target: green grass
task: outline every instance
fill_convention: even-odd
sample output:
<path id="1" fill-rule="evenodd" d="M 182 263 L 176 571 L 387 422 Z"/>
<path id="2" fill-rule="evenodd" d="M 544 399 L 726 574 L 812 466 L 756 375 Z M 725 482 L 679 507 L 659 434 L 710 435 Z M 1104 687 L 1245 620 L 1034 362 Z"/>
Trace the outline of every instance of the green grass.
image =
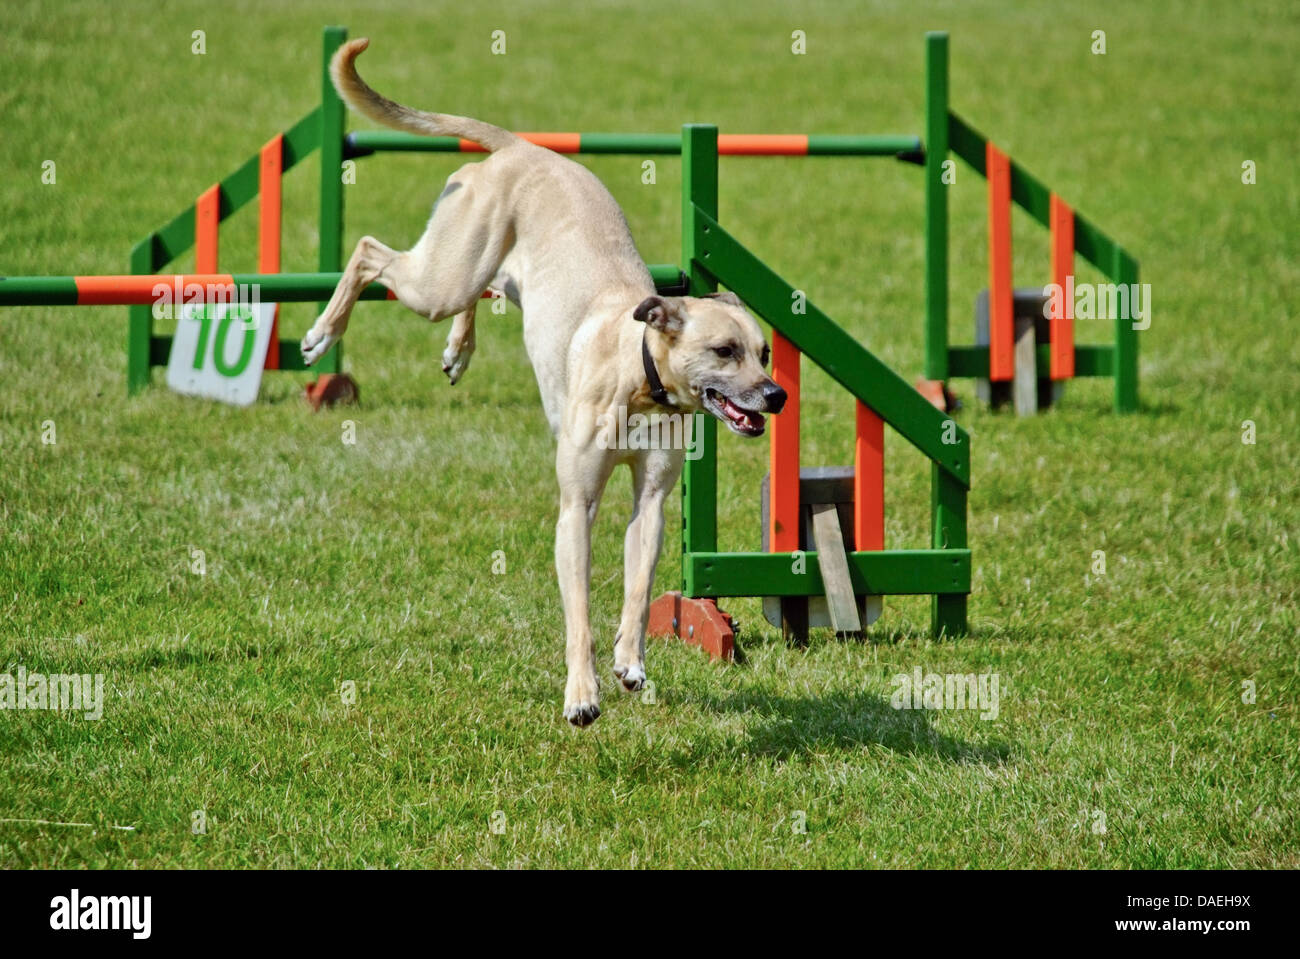
<path id="1" fill-rule="evenodd" d="M 320 26 L 338 21 L 373 39 L 364 74 L 396 100 L 476 115 L 514 128 L 671 131 L 692 120 L 735 132 L 921 132 L 923 30 L 951 30 L 953 107 L 1137 256 L 1154 295 L 1153 327 L 1141 336 L 1143 413 L 1113 416 L 1108 381 L 1071 383 L 1061 407 L 1029 421 L 977 409 L 969 382 L 960 421 L 974 433 L 970 531 L 975 564 L 970 637 L 931 643 L 924 598 L 891 599 L 867 642 L 841 642 L 822 630 L 805 650 L 787 649 L 750 599 L 726 604 L 742 622 L 743 665 L 719 666 L 679 642 L 651 644 L 654 705 L 607 688 L 600 722 L 581 732 L 562 723 L 562 623 L 553 571 L 553 453 L 514 315 L 480 317 L 480 349 L 463 383 L 448 388 L 437 366 L 444 336 L 389 303 L 360 304 L 346 346 L 363 405 L 314 416 L 297 399 L 306 375 L 268 376 L 259 404 L 243 411 L 184 399 L 156 385 L 138 399 L 123 396 L 125 308 L 4 310 L 0 329 L 0 670 L 104 673 L 107 701 L 101 722 L 50 713 L 0 712 L 0 864 L 11 866 L 560 866 L 1297 867 L 1298 440 L 1296 290 L 1300 288 L 1300 185 L 1294 177 L 1296 7 L 1287 3 L 1091 4 L 1087 10 L 981 3 L 817 3 L 792 16 L 775 4 L 598 4 L 349 5 L 8 3 L 1 11 L 0 273 L 123 272 L 130 246 L 317 102 Z M 721 163 L 721 215 L 728 229 L 908 378 L 922 369 L 921 184 L 918 169 L 886 160 L 735 160 Z M 366 158 L 347 194 L 346 247 L 367 231 L 397 246 L 414 242 L 455 157 Z M 648 261 L 678 259 L 678 162 L 660 157 L 656 186 L 642 185 L 639 158 L 586 159 L 623 205 Z M 953 194 L 952 340 L 967 343 L 985 266 L 984 182 L 961 165 Z M 891 677 L 919 666 L 931 672 L 998 672 L 1005 687 L 998 717 L 890 709 Z M 614 477 L 597 527 L 592 612 L 602 664 L 608 662 L 621 594 L 621 529 L 631 501 L 626 477 Z M 758 548 L 757 498 L 766 445 L 723 439 L 719 527 L 724 548 Z M 928 469 L 896 436 L 888 442 L 888 546 L 927 545 Z M 852 406 L 821 372 L 805 370 L 805 464 L 851 461 Z M 285 179 L 285 270 L 315 267 L 315 158 Z M 1014 224 L 1018 282 L 1045 281 L 1047 234 L 1019 215 Z M 223 266 L 253 268 L 256 215 L 248 209 L 222 229 Z M 679 508 L 674 501 L 658 587 L 679 585 Z M 296 335 L 312 320 L 308 305 L 286 306 L 282 323 Z M 1109 324 L 1078 322 L 1080 341 L 1105 341 Z M 507 56 L 488 55 L 492 30 L 507 30 Z M 791 30 L 807 31 L 807 56 L 789 54 Z M 1094 29 L 1107 30 L 1106 56 L 1088 53 Z M 207 55 L 189 53 L 194 29 L 206 30 Z M 205 551 L 206 576 L 191 573 L 191 548 Z M 1257 423 L 1257 445 L 1240 442 L 1244 419 Z M 40 184 L 46 159 L 57 162 L 57 185 Z M 191 833 L 192 811 L 206 811 L 207 834 Z M 1257 185 L 1239 180 L 1246 159 L 1257 163 Z M 343 420 L 356 422 L 357 444 L 341 443 Z M 1091 573 L 1094 550 L 1106 551 L 1106 575 Z M 43 421 L 55 421 L 57 444 L 41 443 Z"/>

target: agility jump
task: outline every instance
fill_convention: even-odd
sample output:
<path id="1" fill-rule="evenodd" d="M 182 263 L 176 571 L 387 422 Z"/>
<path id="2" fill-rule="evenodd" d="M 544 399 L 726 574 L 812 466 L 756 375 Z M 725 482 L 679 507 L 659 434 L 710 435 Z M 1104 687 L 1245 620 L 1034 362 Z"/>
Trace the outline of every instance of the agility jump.
<path id="1" fill-rule="evenodd" d="M 714 601 L 727 596 L 764 596 L 780 604 L 778 621 L 795 638 L 807 635 L 810 603 L 825 596 L 829 624 L 848 632 L 860 628 L 871 598 L 904 593 L 932 595 L 932 629 L 935 635 L 964 633 L 971 576 L 966 503 L 970 482 L 970 437 L 938 408 L 933 389 L 928 401 L 810 303 L 797 319 L 790 311 L 792 288 L 725 231 L 717 219 L 718 156 L 883 156 L 923 165 L 925 173 L 925 374 L 935 384 L 962 375 L 1000 382 L 1112 375 L 1117 411 L 1137 408 L 1137 340 L 1128 323 L 1116 321 L 1114 345 L 1076 346 L 1068 319 L 1053 320 L 1048 344 L 1034 344 L 1015 323 L 1010 263 L 1010 204 L 1014 201 L 1051 230 L 1052 279 L 1063 284 L 1078 253 L 1118 283 L 1136 283 L 1137 261 L 948 109 L 947 35 L 927 35 L 926 142 L 913 135 L 719 135 L 714 126 L 688 125 L 681 134 L 523 133 L 529 141 L 565 153 L 683 156 L 682 264 L 650 266 L 657 289 L 666 294 L 703 295 L 723 283 L 773 327 L 773 377 L 789 394 L 788 410 L 771 422 L 770 471 L 765 503 L 764 553 L 720 553 L 717 541 L 716 421 L 703 417 L 697 422 L 698 459 L 688 460 L 683 475 L 683 590 L 655 601 L 650 631 L 675 633 L 726 658 L 732 654 L 731 623 Z M 267 302 L 318 301 L 322 308 L 342 276 L 343 162 L 383 152 L 480 152 L 479 145 L 454 137 L 424 137 L 392 131 L 345 131 L 345 109 L 329 78 L 328 64 L 347 32 L 332 26 L 323 33 L 322 104 L 131 250 L 128 276 L 0 278 L 0 305 L 129 305 L 127 388 L 134 393 L 149 384 L 151 367 L 166 364 L 171 338 L 154 332 L 152 309 L 162 285 L 204 299 L 232 299 L 240 287 L 256 287 Z M 989 180 L 989 344 L 948 346 L 948 207 L 943 165 L 950 149 Z M 804 355 L 831 374 L 855 399 L 855 462 L 841 484 L 848 522 L 815 495 L 799 464 L 799 366 Z M 931 461 L 931 543 L 924 549 L 885 550 L 884 425 L 888 424 Z M 281 176 L 317 148 L 321 151 L 319 273 L 280 274 Z M 219 223 L 256 198 L 259 202 L 259 273 L 219 273 Z M 266 369 L 304 370 L 299 343 L 273 333 Z M 194 247 L 196 273 L 171 276 L 157 272 Z M 341 372 L 341 345 L 336 344 L 313 368 Z M 361 299 L 393 299 L 387 288 L 373 282 Z"/>

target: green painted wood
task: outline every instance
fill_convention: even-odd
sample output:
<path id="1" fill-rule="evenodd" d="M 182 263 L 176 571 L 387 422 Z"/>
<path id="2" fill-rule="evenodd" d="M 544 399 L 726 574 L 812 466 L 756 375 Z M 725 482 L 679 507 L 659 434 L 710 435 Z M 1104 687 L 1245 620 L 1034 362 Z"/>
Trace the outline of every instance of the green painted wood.
<path id="1" fill-rule="evenodd" d="M 194 208 L 192 204 L 154 234 L 154 248 L 148 273 L 157 272 L 193 247 L 195 232 L 195 219 Z M 257 197 L 260 187 L 260 152 L 248 159 L 233 173 L 220 181 L 220 219 L 224 220 Z M 285 133 L 282 154 L 282 173 L 285 173 L 318 147 L 320 108 L 316 108 Z"/>
<path id="2" fill-rule="evenodd" d="M 342 276 L 342 272 L 322 273 L 280 273 L 276 274 L 242 273 L 229 274 L 232 282 L 240 286 L 257 287 L 258 299 L 264 302 L 295 302 L 315 300 L 331 295 Z M 78 303 L 77 277 L 68 275 L 37 277 L 0 277 L 0 306 L 19 305 L 85 305 Z M 170 283 L 173 274 L 155 273 L 152 268 L 154 245 L 151 238 L 146 238 L 134 247 L 129 265 L 133 275 L 156 275 L 160 281 Z M 658 288 L 679 289 L 684 282 L 684 275 L 674 263 L 649 267 Z M 360 300 L 389 300 L 388 290 L 377 281 L 363 289 Z"/>
<path id="3" fill-rule="evenodd" d="M 950 150 L 958 156 L 982 176 L 986 176 L 986 139 L 954 112 L 948 111 L 948 139 Z"/>
<path id="4" fill-rule="evenodd" d="M 808 155 L 845 156 L 895 156 L 899 154 L 919 152 L 922 148 L 921 138 L 911 135 L 867 135 L 808 134 Z M 460 152 L 460 140 L 456 137 L 427 137 L 396 131 L 356 131 L 347 135 L 344 152 L 347 157 L 363 157 L 379 152 Z M 628 155 L 674 155 L 682 153 L 682 138 L 677 134 L 641 133 L 594 133 L 579 133 L 579 153 L 586 154 Z"/>
<path id="5" fill-rule="evenodd" d="M 985 346 L 964 345 L 949 348 L 949 377 L 954 378 L 988 378 L 989 348 Z M 1107 377 L 1113 375 L 1113 360 L 1114 348 L 1110 345 L 1075 345 L 1075 377 Z M 1040 343 L 1035 349 L 1036 371 L 1040 378 L 1047 378 L 1050 374 L 1050 345 Z"/>
<path id="6" fill-rule="evenodd" d="M 746 304 L 790 340 L 804 354 L 891 425 L 901 435 L 961 483 L 970 486 L 970 442 L 967 432 L 923 398 L 916 390 L 825 315 L 809 300 L 804 300 L 804 314 L 792 312 L 795 290 L 723 229 L 713 217 L 696 208 L 696 255 L 719 281 L 738 294 Z"/>
<path id="7" fill-rule="evenodd" d="M 332 83 L 329 73 L 329 65 L 334 52 L 346 41 L 347 33 L 344 27 L 330 26 L 323 30 L 320 123 L 320 172 L 319 269 L 323 272 L 341 271 L 343 266 L 342 243 L 344 200 L 342 177 L 342 157 L 346 110 Z M 316 364 L 321 373 L 341 373 L 343 356 L 341 340 L 333 346 Z M 327 300 L 317 304 L 320 311 L 325 309 Z"/>
<path id="8" fill-rule="evenodd" d="M 1074 237 L 1076 253 L 1101 271 L 1114 282 L 1120 282 L 1115 275 L 1116 243 L 1076 210 L 1075 215 Z M 1050 190 L 1013 160 L 1011 165 L 1012 173 L 1012 200 L 1045 227 L 1050 227 Z M 950 149 L 982 176 L 986 175 L 985 162 L 985 138 L 954 113 L 949 114 Z"/>
<path id="9" fill-rule="evenodd" d="M 1113 282 L 1119 282 L 1116 272 L 1118 245 L 1085 217 L 1075 211 L 1074 218 L 1074 234 L 1075 252 L 1103 272 Z"/>
<path id="10" fill-rule="evenodd" d="M 302 356 L 300 340 L 281 339 L 279 345 L 280 370 L 293 372 L 315 370 L 315 366 L 308 368 Z"/>
<path id="11" fill-rule="evenodd" d="M 649 134 L 581 133 L 580 138 L 580 149 L 582 153 L 597 154 L 646 154 L 667 155 L 680 154 L 682 150 L 682 137 L 678 134 Z"/>
<path id="12" fill-rule="evenodd" d="M 718 163 L 716 126 L 693 124 L 684 126 L 682 132 L 682 265 L 688 279 L 690 295 L 698 296 L 716 290 L 716 280 L 700 265 L 698 217 L 705 213 L 716 218 L 718 211 Z M 694 421 L 697 458 L 686 460 L 682 474 L 683 558 L 684 565 L 692 553 L 711 552 L 717 549 L 717 463 L 716 459 L 717 421 L 710 415 L 696 415 Z M 687 587 L 683 589 L 686 595 L 695 596 Z"/>
<path id="13" fill-rule="evenodd" d="M 1136 412 L 1139 408 L 1138 390 L 1139 362 L 1138 330 L 1133 329 L 1133 320 L 1129 318 L 1116 318 L 1115 323 L 1115 409 L 1119 413 Z M 1139 269 L 1137 261 L 1122 248 L 1116 247 L 1114 270 L 1117 284 L 1133 286 L 1139 282 Z"/>
<path id="14" fill-rule="evenodd" d="M 894 156 L 919 153 L 923 148 L 921 138 L 909 135 L 840 135 L 808 134 L 808 156 Z"/>
<path id="15" fill-rule="evenodd" d="M 0 305 L 75 305 L 77 301 L 77 290 L 74 276 L 53 276 L 51 277 L 0 277 Z M 132 262 L 134 263 L 137 254 L 133 249 Z"/>
<path id="16" fill-rule="evenodd" d="M 127 369 L 126 384 L 128 396 L 138 393 L 147 387 L 151 381 L 150 342 L 153 321 L 151 308 L 145 304 L 128 307 L 127 353 Z M 129 272 L 134 274 L 151 273 L 156 235 L 152 234 L 132 247 L 128 266 Z"/>
<path id="17" fill-rule="evenodd" d="M 758 596 L 824 596 L 825 588 L 817 551 L 803 553 L 801 566 L 793 553 L 695 553 L 685 558 L 688 595 L 699 597 Z M 944 594 L 963 595 L 971 590 L 971 551 L 966 549 L 943 550 L 895 550 L 852 552 L 847 554 L 850 576 L 855 593 L 861 595 Z"/>
<path id="18" fill-rule="evenodd" d="M 169 335 L 155 335 L 150 338 L 149 348 L 150 366 L 167 366 L 173 337 Z"/>
<path id="19" fill-rule="evenodd" d="M 935 462 L 931 469 L 932 546 L 943 554 L 967 551 L 967 487 L 959 483 L 949 474 L 940 469 Z M 967 629 L 967 594 L 970 590 L 969 576 L 960 595 L 945 594 L 935 589 L 931 604 L 932 634 L 937 637 L 963 635 Z"/>
<path id="20" fill-rule="evenodd" d="M 942 182 L 943 168 L 949 153 L 948 104 L 948 35 L 940 31 L 926 34 L 926 94 L 925 211 L 925 374 L 928 379 L 941 381 L 948 379 L 948 323 L 949 301 L 948 251 L 948 187 Z"/>
<path id="21" fill-rule="evenodd" d="M 1010 162 L 1011 200 L 1023 209 L 1045 228 L 1050 228 L 1050 191 L 1039 180 L 1029 173 L 1018 163 L 1013 158 Z"/>
<path id="22" fill-rule="evenodd" d="M 192 203 L 174 218 L 154 234 L 156 247 L 153 259 L 153 265 L 148 272 L 153 272 L 170 263 L 193 247 L 195 240 L 195 209 Z"/>

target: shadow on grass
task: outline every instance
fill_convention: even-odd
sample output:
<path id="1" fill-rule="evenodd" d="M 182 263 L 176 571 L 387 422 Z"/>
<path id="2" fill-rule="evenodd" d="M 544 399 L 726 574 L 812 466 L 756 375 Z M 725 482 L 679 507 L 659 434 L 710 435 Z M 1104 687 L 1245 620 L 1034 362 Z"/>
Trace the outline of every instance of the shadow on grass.
<path id="1" fill-rule="evenodd" d="M 799 754 L 839 749 L 858 750 L 864 745 L 877 744 L 893 752 L 930 757 L 947 762 L 966 764 L 1002 764 L 1010 757 L 1011 747 L 1004 743 L 974 744 L 942 734 L 934 727 L 927 711 L 894 709 L 887 700 L 869 693 L 841 691 L 820 695 L 789 696 L 749 690 L 723 695 L 701 693 L 686 697 L 703 709 L 717 712 L 753 714 L 757 722 L 748 729 L 745 741 L 733 744 L 749 753 L 783 759 Z M 680 755 L 681 765 L 707 764 L 719 752 L 730 752 L 732 747 L 698 741 Z"/>
<path id="2" fill-rule="evenodd" d="M 175 646 L 128 651 L 118 655 L 115 666 L 136 672 L 161 668 L 179 668 L 209 665 L 216 663 L 235 663 L 278 655 L 284 648 L 284 643 L 232 643 L 221 647 L 206 647 Z"/>

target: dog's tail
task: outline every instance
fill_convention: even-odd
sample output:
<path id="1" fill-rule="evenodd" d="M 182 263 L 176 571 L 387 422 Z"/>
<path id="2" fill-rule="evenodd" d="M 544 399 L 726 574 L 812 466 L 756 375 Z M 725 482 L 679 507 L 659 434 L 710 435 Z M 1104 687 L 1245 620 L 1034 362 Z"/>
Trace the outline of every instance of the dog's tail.
<path id="1" fill-rule="evenodd" d="M 372 89 L 358 74 L 355 67 L 355 58 L 368 47 L 369 39 L 359 38 L 348 42 L 338 49 L 331 60 L 330 71 L 334 85 L 342 99 L 354 109 L 376 122 L 412 133 L 429 136 L 456 136 L 479 144 L 491 152 L 525 141 L 505 129 L 467 117 L 415 110 L 389 100 Z"/>

